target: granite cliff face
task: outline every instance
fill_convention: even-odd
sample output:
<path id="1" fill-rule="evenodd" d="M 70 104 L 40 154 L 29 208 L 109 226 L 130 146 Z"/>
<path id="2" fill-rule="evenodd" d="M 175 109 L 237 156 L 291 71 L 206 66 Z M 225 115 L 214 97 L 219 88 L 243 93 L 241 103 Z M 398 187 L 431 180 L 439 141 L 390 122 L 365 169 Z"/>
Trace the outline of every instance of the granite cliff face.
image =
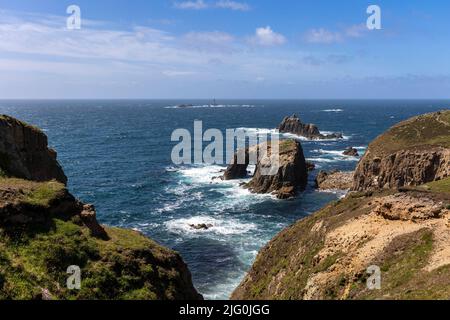
<path id="1" fill-rule="evenodd" d="M 366 153 L 359 163 L 355 173 L 352 189 L 357 191 L 390 188 L 396 188 L 404 186 L 415 186 L 442 179 L 450 176 L 450 110 L 422 115 L 400 123 L 383 134 L 370 144 Z"/>
<path id="2" fill-rule="evenodd" d="M 224 179 L 239 179 L 247 176 L 247 169 L 249 162 L 249 154 L 256 152 L 259 150 L 264 150 L 258 159 L 253 177 L 246 187 L 256 193 L 272 193 L 281 199 L 285 199 L 293 197 L 299 191 L 305 188 L 307 181 L 308 172 L 305 159 L 301 145 L 298 141 L 292 140 L 282 140 L 279 146 L 279 164 L 278 169 L 270 174 L 267 173 L 273 164 L 270 158 L 271 152 L 271 146 L 266 144 L 252 147 L 245 150 L 245 161 L 242 165 L 238 163 L 237 155 L 235 155 L 233 163 L 229 165 L 224 174 Z"/>
<path id="3" fill-rule="evenodd" d="M 11 117 L 0 114 L 0 175 L 8 175 L 25 179 L 37 181 L 46 181 L 55 180 L 67 184 L 67 179 L 61 167 L 56 159 L 56 152 L 48 147 L 47 137 L 41 130 Z"/>
<path id="4" fill-rule="evenodd" d="M 193 286 L 189 270 L 178 253 L 163 247 L 135 231 L 102 226 L 97 222 L 95 208 L 91 205 L 84 204 L 71 195 L 65 186 L 66 179 L 52 152 L 47 149 L 47 139 L 42 132 L 12 118 L 2 117 L 0 145 L 8 156 L 8 164 L 2 167 L 4 174 L 0 179 L 0 299 L 159 299 L 163 300 L 186 299 L 193 300 L 202 299 Z M 81 270 L 81 290 L 69 290 L 66 285 L 68 275 L 67 268 L 73 265 L 79 266 Z"/>
<path id="5" fill-rule="evenodd" d="M 317 126 L 313 124 L 306 124 L 302 123 L 300 119 L 295 115 L 289 117 L 285 117 L 282 122 L 279 126 L 278 129 L 280 133 L 290 133 L 294 134 L 310 139 L 314 140 L 329 139 L 341 139 L 344 137 L 339 133 L 335 133 L 326 135 L 322 134 Z"/>
<path id="6" fill-rule="evenodd" d="M 448 161 L 446 157 L 450 141 L 448 131 L 450 112 L 446 111 L 417 117 L 399 124 L 375 140 L 370 146 L 368 152 L 361 161 L 355 174 L 355 190 L 365 190 L 350 192 L 345 198 L 330 204 L 312 215 L 283 230 L 259 252 L 257 259 L 246 277 L 232 295 L 232 299 L 421 299 L 450 299 L 450 182 Z M 367 285 L 370 275 L 367 268 L 377 266 L 381 273 L 381 289 L 370 290 Z M 402 156 L 403 160 L 392 160 L 394 154 L 396 158 Z"/>

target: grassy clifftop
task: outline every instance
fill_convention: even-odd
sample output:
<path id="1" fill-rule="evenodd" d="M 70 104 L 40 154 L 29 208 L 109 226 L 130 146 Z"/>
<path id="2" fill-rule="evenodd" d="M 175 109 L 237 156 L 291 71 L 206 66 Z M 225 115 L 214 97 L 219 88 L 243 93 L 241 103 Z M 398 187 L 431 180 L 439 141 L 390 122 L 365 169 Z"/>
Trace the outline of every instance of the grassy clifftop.
<path id="1" fill-rule="evenodd" d="M 159 245 L 135 231 L 116 228 L 104 228 L 108 237 L 104 239 L 93 236 L 89 227 L 84 223 L 80 203 L 69 194 L 62 183 L 54 182 L 40 183 L 13 178 L 9 179 L 3 178 L 0 182 L 0 299 L 196 299 L 201 298 L 193 287 L 188 269 L 178 254 Z M 67 268 L 74 264 L 81 268 L 81 290 L 69 290 L 66 286 Z"/>
<path id="2" fill-rule="evenodd" d="M 376 154 L 390 154 L 403 149 L 412 148 L 421 148 L 431 146 L 438 146 L 450 148 L 450 110 L 442 110 L 444 111 L 421 115 L 400 123 L 396 125 L 376 139 L 371 143 L 369 148 Z"/>

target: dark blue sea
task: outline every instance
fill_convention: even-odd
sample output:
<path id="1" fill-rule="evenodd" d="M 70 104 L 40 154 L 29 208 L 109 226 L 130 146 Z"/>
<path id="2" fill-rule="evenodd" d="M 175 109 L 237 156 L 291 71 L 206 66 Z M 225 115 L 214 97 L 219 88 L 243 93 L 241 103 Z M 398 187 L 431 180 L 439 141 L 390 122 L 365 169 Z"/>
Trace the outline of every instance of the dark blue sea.
<path id="1" fill-rule="evenodd" d="M 49 144 L 58 151 L 59 160 L 69 178 L 69 186 L 73 194 L 86 202 L 96 204 L 100 222 L 108 225 L 137 229 L 157 241 L 180 252 L 190 269 L 197 289 L 209 299 L 226 299 L 242 279 L 254 260 L 259 249 L 283 228 L 312 213 L 329 202 L 342 196 L 342 192 L 317 192 L 312 187 L 314 176 L 321 169 L 353 170 L 359 159 L 340 155 L 347 146 L 355 147 L 363 154 L 370 141 L 394 124 L 415 115 L 450 108 L 450 101 L 383 101 L 339 100 L 335 101 L 315 100 L 308 101 L 274 100 L 217 101 L 218 106 L 210 106 L 210 101 L 133 100 L 57 101 L 16 101 L 0 101 L 0 113 L 7 114 L 41 127 L 49 137 Z M 171 142 L 172 131 L 178 128 L 185 128 L 192 131 L 194 120 L 202 120 L 204 129 L 245 128 L 249 131 L 275 129 L 284 117 L 295 113 L 305 122 L 317 124 L 322 131 L 343 132 L 345 139 L 325 141 L 301 141 L 307 158 L 317 164 L 317 170 L 310 176 L 310 187 L 293 201 L 279 201 L 268 195 L 253 195 L 239 186 L 239 181 L 224 182 L 211 179 L 220 174 L 221 165 L 174 165 L 171 160 L 171 151 L 176 142 Z M 210 230 L 193 230 L 188 224 L 204 223 L 214 225 Z M 181 104 L 192 104 L 191 108 L 175 108 Z"/>

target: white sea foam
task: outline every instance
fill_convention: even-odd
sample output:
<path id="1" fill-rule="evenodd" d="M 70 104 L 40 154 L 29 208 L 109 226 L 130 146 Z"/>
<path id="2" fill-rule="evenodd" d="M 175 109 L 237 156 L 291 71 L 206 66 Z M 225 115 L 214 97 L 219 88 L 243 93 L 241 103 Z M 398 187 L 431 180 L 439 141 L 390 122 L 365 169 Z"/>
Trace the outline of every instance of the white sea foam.
<path id="1" fill-rule="evenodd" d="M 341 109 L 326 109 L 321 111 L 325 112 L 342 112 L 345 110 Z"/>
<path id="2" fill-rule="evenodd" d="M 255 229 L 256 229 L 256 225 L 252 223 L 246 223 L 240 222 L 232 218 L 228 218 L 223 219 L 207 216 L 193 216 L 195 217 L 177 219 L 168 221 L 165 224 L 166 228 L 170 231 L 175 233 L 179 233 L 193 235 L 204 234 L 227 235 L 232 235 L 243 234 Z M 202 224 L 210 225 L 209 229 L 205 230 L 198 230 L 191 227 L 191 225 L 197 225 Z"/>
<path id="3" fill-rule="evenodd" d="M 335 138 L 325 139 L 310 139 L 306 137 L 298 135 L 291 133 L 280 133 L 278 129 L 258 128 L 251 128 L 243 127 L 237 129 L 242 130 L 246 133 L 251 134 L 279 134 L 283 137 L 286 138 L 295 139 L 303 141 L 318 141 L 322 142 L 333 141 L 350 140 L 350 136 L 346 136 L 344 135 L 342 139 Z M 333 134 L 335 132 L 327 131 L 321 131 L 322 134 L 327 135 Z"/>

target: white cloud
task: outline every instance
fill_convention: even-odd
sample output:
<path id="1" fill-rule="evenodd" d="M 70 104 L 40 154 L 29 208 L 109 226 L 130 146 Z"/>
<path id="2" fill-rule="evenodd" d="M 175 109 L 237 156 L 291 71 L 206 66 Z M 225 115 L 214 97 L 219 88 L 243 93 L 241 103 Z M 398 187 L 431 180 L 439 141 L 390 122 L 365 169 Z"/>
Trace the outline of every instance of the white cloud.
<path id="1" fill-rule="evenodd" d="M 229 9 L 237 11 L 248 11 L 251 9 L 249 5 L 247 3 L 243 3 L 229 0 L 221 0 L 216 3 L 215 6 L 219 8 Z"/>
<path id="2" fill-rule="evenodd" d="M 331 31 L 325 28 L 313 29 L 309 30 L 305 35 L 305 40 L 310 43 L 316 43 L 329 44 L 342 42 L 346 39 L 351 38 L 359 38 L 364 36 L 368 29 L 363 23 L 359 25 L 354 25 L 347 28 L 343 30 L 337 31 Z"/>
<path id="3" fill-rule="evenodd" d="M 188 1 L 178 2 L 174 3 L 174 7 L 178 9 L 187 9 L 198 10 L 205 9 L 209 7 L 208 3 L 207 5 L 203 0 L 197 0 L 195 1 Z"/>
<path id="4" fill-rule="evenodd" d="M 188 76 L 196 74 L 196 72 L 188 71 L 170 70 L 166 70 L 162 72 L 162 74 L 169 77 L 173 77 Z"/>
<path id="5" fill-rule="evenodd" d="M 355 25 L 348 27 L 345 31 L 345 36 L 351 38 L 359 38 L 365 35 L 368 31 L 368 29 L 366 25 L 364 24 L 358 24 L 360 25 Z"/>
<path id="6" fill-rule="evenodd" d="M 217 45 L 221 44 L 230 43 L 234 40 L 233 36 L 227 33 L 218 31 L 214 31 L 210 32 L 190 32 L 185 35 L 184 38 L 189 41 L 193 43 L 202 43 L 210 45 L 211 44 Z"/>
<path id="7" fill-rule="evenodd" d="M 322 28 L 318 29 L 312 29 L 307 32 L 305 36 L 306 41 L 310 43 L 323 43 L 328 44 L 332 43 L 341 42 L 343 38 L 341 34 L 337 32 L 332 32 Z"/>
<path id="8" fill-rule="evenodd" d="M 266 46 L 273 46 L 282 45 L 286 43 L 286 39 L 282 34 L 274 32 L 271 28 L 272 27 L 269 26 L 265 27 L 257 28 L 255 34 L 250 40 L 251 43 L 255 45 Z"/>
<path id="9" fill-rule="evenodd" d="M 201 10 L 211 8 L 228 9 L 236 11 L 248 11 L 252 8 L 246 3 L 229 0 L 221 0 L 214 3 L 212 2 L 206 2 L 203 0 L 188 0 L 190 1 L 176 2 L 174 4 L 175 9 L 190 10 Z"/>

